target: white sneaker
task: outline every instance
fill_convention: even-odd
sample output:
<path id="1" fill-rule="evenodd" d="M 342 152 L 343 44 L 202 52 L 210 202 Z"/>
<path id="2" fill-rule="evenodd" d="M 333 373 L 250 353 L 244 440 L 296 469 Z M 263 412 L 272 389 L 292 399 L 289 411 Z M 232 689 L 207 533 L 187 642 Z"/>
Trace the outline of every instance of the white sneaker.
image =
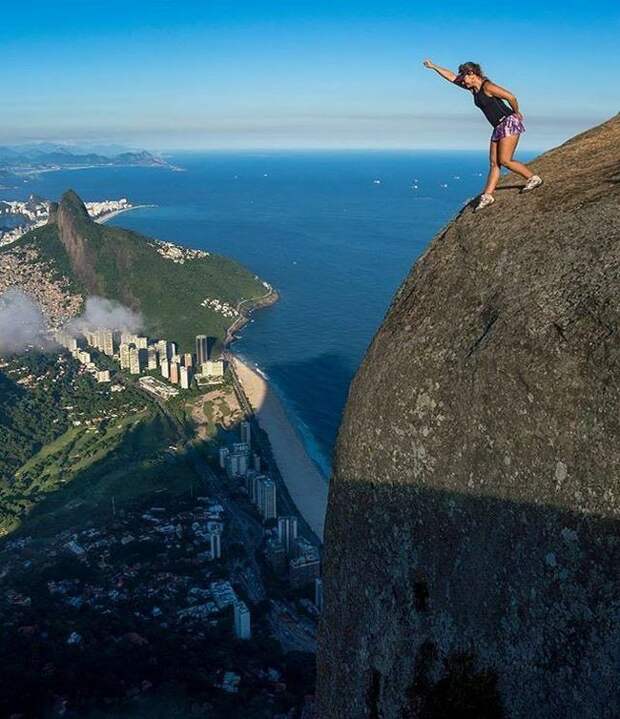
<path id="1" fill-rule="evenodd" d="M 474 211 L 478 211 L 492 204 L 496 200 L 492 195 L 487 193 L 483 193 L 480 197 L 479 202 Z"/>
<path id="2" fill-rule="evenodd" d="M 543 180 L 537 175 L 532 175 L 528 180 L 526 184 L 522 187 L 521 192 L 526 192 L 530 191 L 543 184 Z"/>

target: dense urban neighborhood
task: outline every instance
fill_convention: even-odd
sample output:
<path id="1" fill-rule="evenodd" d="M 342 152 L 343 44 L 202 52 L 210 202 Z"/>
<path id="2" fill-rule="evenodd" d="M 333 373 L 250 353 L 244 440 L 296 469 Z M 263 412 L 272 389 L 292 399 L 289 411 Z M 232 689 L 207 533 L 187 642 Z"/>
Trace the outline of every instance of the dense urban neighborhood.
<path id="1" fill-rule="evenodd" d="M 22 390 L 31 389 L 41 406 L 49 406 L 50 392 L 56 395 L 47 435 L 23 449 L 24 462 L 2 462 L 5 540 L 0 545 L 0 574 L 3 582 L 1 655 L 15 656 L 0 695 L 0 711 L 6 716 L 68 716 L 103 706 L 146 705 L 162 692 L 173 702 L 189 702 L 195 715 L 220 716 L 242 705 L 246 717 L 311 717 L 316 628 L 322 605 L 319 542 L 298 515 L 273 464 L 266 437 L 237 396 L 229 365 L 222 357 L 210 355 L 213 337 L 197 336 L 195 353 L 187 353 L 179 367 L 210 368 L 210 374 L 169 397 L 144 385 L 145 378 L 173 388 L 171 378 L 162 375 L 161 363 L 178 361 L 173 343 L 99 329 L 77 337 L 60 334 L 65 344 L 44 353 L 34 349 L 2 360 L 1 377 L 19 399 L 0 409 L 17 422 Z M 199 433 L 188 417 L 217 417 L 216 404 L 221 418 Z M 160 365 L 149 374 L 148 355 L 152 346 Z M 137 431 L 142 433 L 130 447 L 124 446 Z M 136 363 L 144 352 L 147 362 L 138 369 Z M 128 349 L 133 361 L 120 361 Z M 199 405 L 203 415 L 188 414 Z"/>

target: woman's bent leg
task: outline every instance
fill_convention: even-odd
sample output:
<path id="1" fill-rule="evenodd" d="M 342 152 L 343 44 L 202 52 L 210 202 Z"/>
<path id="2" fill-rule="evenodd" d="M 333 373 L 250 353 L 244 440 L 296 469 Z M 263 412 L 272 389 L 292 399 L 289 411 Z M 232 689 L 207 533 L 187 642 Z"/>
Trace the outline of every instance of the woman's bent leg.
<path id="1" fill-rule="evenodd" d="M 498 145 L 498 161 L 499 165 L 503 166 L 527 179 L 529 179 L 533 174 L 525 165 L 512 159 L 519 140 L 520 134 L 514 135 L 509 135 L 500 139 Z"/>
<path id="2" fill-rule="evenodd" d="M 489 156 L 490 166 L 486 184 L 484 194 L 492 194 L 496 187 L 500 177 L 500 167 L 498 163 L 498 142 L 490 141 L 490 151 Z"/>

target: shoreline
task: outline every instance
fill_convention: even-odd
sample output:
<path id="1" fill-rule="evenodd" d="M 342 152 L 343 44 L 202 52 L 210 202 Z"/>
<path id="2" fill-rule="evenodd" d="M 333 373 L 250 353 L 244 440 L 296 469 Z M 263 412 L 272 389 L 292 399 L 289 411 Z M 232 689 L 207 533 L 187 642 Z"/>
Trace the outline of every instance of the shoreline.
<path id="1" fill-rule="evenodd" d="M 115 217 L 119 215 L 136 209 L 145 208 L 152 208 L 157 206 L 153 204 L 141 204 L 139 205 L 134 205 L 130 207 L 120 209 L 101 216 L 93 220 L 97 223 L 102 224 Z"/>
<path id="2" fill-rule="evenodd" d="M 311 530 L 322 544 L 329 486 L 329 478 L 324 475 L 308 453 L 302 439 L 289 418 L 279 397 L 268 381 L 253 367 L 233 352 L 231 346 L 238 337 L 236 333 L 250 321 L 250 316 L 255 310 L 275 304 L 279 298 L 279 293 L 271 286 L 265 295 L 256 299 L 244 300 L 237 305 L 240 315 L 228 328 L 224 342 L 224 356 L 229 362 L 259 426 L 267 435 L 276 467 L 287 492 L 296 509 Z M 247 309 L 242 308 L 243 303 L 250 303 Z"/>
<path id="3" fill-rule="evenodd" d="M 254 417 L 262 430 L 267 434 L 276 465 L 292 501 L 300 514 L 316 536 L 323 542 L 323 536 L 329 486 L 329 482 L 308 454 L 301 438 L 293 426 L 281 401 L 267 380 L 255 369 L 228 350 L 228 358 L 254 413 Z"/>
<path id="4" fill-rule="evenodd" d="M 10 172 L 17 177 L 32 177 L 43 173 L 67 171 L 94 169 L 138 167 L 138 168 L 159 169 L 168 169 L 174 171 L 186 171 L 184 168 L 173 165 L 166 162 L 149 164 L 124 163 L 118 164 L 111 162 L 106 163 L 91 165 L 50 166 L 52 167 L 30 168 L 25 169 L 4 167 L 8 172 Z"/>
<path id="5" fill-rule="evenodd" d="M 255 310 L 267 307 L 276 303 L 280 297 L 279 293 L 271 286 L 266 294 L 258 298 L 243 300 L 238 303 L 236 308 L 239 313 L 239 317 L 227 328 L 226 335 L 223 342 L 224 351 L 229 350 L 230 346 L 237 338 L 236 333 L 246 325 L 250 320 L 252 314 Z M 251 303 L 247 309 L 241 308 L 244 302 Z"/>

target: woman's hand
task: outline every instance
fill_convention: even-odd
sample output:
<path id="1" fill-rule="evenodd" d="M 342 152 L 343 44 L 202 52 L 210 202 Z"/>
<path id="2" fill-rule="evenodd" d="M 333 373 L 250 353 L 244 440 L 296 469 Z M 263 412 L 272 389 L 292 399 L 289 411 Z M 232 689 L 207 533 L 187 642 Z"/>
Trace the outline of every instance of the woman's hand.
<path id="1" fill-rule="evenodd" d="M 427 68 L 435 71 L 442 77 L 452 83 L 456 80 L 457 76 L 455 73 L 448 69 L 439 66 L 434 64 L 430 59 L 423 60 L 423 65 Z"/>

